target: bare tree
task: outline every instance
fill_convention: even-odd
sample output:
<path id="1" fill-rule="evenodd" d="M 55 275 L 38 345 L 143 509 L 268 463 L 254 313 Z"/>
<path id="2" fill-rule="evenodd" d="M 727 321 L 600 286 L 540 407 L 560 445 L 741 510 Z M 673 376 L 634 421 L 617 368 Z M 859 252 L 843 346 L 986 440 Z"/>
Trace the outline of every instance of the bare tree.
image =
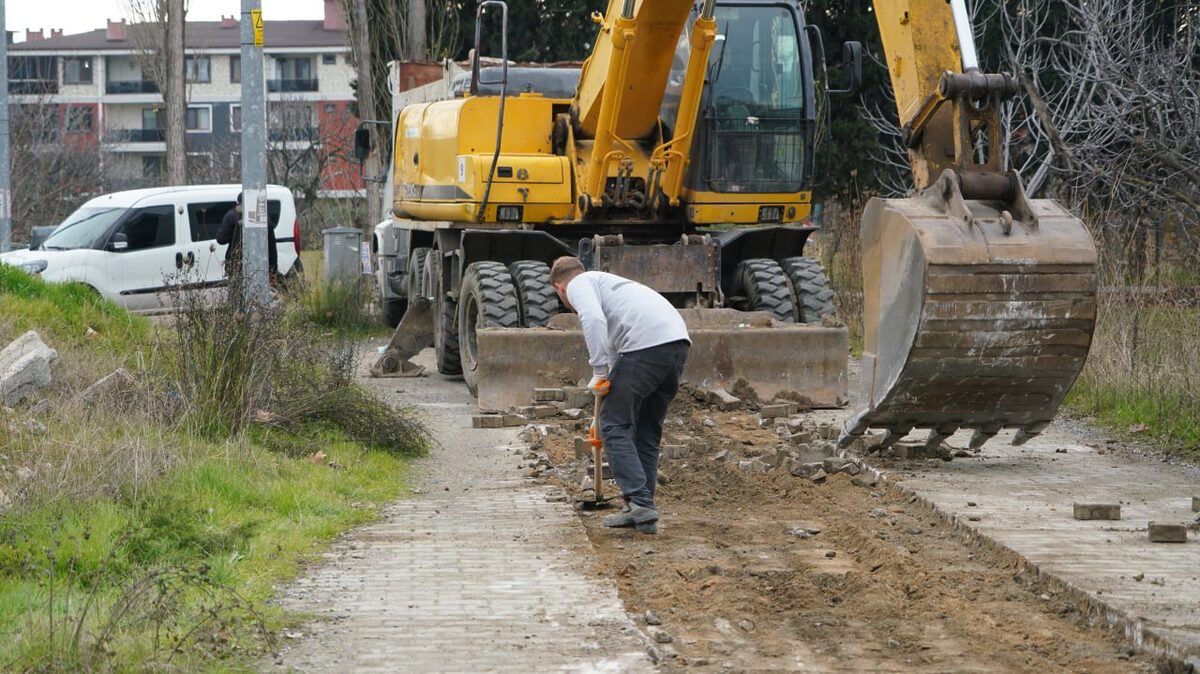
<path id="1" fill-rule="evenodd" d="M 92 133 L 77 126 L 84 118 L 75 120 L 65 117 L 63 107 L 43 100 L 11 105 L 10 142 L 12 161 L 12 178 L 14 238 L 20 240 L 28 237 L 31 226 L 56 225 L 86 200 L 105 192 L 108 187 L 108 175 L 103 162 L 102 150 Z M 88 111 L 75 114 L 92 114 Z"/>
<path id="2" fill-rule="evenodd" d="M 123 0 L 126 13 L 130 19 L 129 38 L 138 50 L 136 58 L 144 74 L 157 85 L 164 98 L 165 106 L 165 133 L 168 183 L 175 185 L 187 184 L 185 46 L 186 0 Z"/>

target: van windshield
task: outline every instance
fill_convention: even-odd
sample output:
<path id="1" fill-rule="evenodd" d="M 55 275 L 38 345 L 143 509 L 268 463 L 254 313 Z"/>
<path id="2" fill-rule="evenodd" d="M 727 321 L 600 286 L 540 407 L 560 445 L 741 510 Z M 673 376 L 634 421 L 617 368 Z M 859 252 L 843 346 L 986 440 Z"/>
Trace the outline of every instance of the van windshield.
<path id="1" fill-rule="evenodd" d="M 64 220 L 41 245 L 41 250 L 69 250 L 94 247 L 100 237 L 104 236 L 115 222 L 127 209 L 123 208 L 81 207 Z"/>

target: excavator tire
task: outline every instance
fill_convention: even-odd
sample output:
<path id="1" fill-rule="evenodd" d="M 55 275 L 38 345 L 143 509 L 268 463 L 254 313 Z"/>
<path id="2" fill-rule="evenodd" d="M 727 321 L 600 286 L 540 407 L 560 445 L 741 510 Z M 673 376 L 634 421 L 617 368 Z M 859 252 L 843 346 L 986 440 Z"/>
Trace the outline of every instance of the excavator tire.
<path id="1" fill-rule="evenodd" d="M 541 261 L 526 261 L 515 262 L 509 267 L 520 302 L 522 327 L 545 327 L 552 315 L 562 312 L 562 306 L 549 278 L 549 266 Z"/>
<path id="2" fill-rule="evenodd" d="M 781 266 L 792 285 L 794 303 L 797 310 L 796 322 L 809 324 L 819 323 L 822 317 L 835 313 L 834 294 L 827 276 L 820 262 L 814 259 L 805 257 L 792 257 L 781 260 Z"/>
<path id="3" fill-rule="evenodd" d="M 441 274 L 439 258 L 436 254 L 429 254 L 426 259 L 426 278 L 430 279 L 432 294 L 435 300 L 435 316 L 434 343 L 437 367 L 440 374 L 451 376 L 462 375 L 460 352 L 457 304 L 441 289 Z"/>
<path id="4" fill-rule="evenodd" d="M 766 311 L 779 321 L 789 323 L 795 322 L 796 313 L 792 297 L 792 291 L 786 274 L 777 262 L 770 259 L 759 258 L 745 260 L 739 264 L 735 272 L 735 285 L 734 294 L 744 296 L 746 304 L 745 311 Z"/>
<path id="5" fill-rule="evenodd" d="M 413 249 L 407 274 L 407 294 L 410 302 L 419 297 L 428 297 L 428 289 L 425 284 L 425 276 L 424 271 L 425 261 L 431 251 L 427 246 Z"/>
<path id="6" fill-rule="evenodd" d="M 460 293 L 458 321 L 461 363 L 463 376 L 471 393 L 476 395 L 478 380 L 478 352 L 477 329 L 482 328 L 516 328 L 521 326 L 520 303 L 511 272 L 503 263 L 486 261 L 472 263 L 465 271 Z"/>

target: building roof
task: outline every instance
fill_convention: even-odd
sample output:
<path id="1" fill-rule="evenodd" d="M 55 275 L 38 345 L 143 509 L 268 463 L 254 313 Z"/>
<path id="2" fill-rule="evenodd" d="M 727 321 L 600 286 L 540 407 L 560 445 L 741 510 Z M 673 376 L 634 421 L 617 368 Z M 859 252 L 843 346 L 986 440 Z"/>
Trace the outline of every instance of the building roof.
<path id="1" fill-rule="evenodd" d="M 346 30 L 326 30 L 323 20 L 295 20 L 291 21 L 267 21 L 264 25 L 264 41 L 266 49 L 329 47 L 345 48 L 349 45 Z M 132 39 L 140 30 L 146 30 L 147 24 L 126 25 L 126 40 L 109 40 L 106 28 L 82 33 L 9 44 L 9 53 L 61 51 L 127 51 L 139 49 Z M 222 21 L 187 21 L 185 35 L 185 49 L 240 49 L 240 25 L 232 21 L 232 27 L 223 27 Z"/>

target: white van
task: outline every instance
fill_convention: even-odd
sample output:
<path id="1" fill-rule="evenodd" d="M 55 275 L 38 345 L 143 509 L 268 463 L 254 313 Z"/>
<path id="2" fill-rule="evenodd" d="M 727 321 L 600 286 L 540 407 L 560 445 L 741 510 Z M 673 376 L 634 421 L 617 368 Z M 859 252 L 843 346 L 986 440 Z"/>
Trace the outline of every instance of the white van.
<path id="1" fill-rule="evenodd" d="M 223 216 L 234 206 L 242 186 L 233 184 L 157 188 L 117 192 L 92 199 L 75 211 L 37 248 L 0 254 L 0 262 L 21 268 L 52 282 L 78 281 L 95 289 L 100 295 L 132 311 L 148 313 L 169 309 L 166 291 L 179 282 L 203 284 L 204 288 L 217 289 L 227 284 L 223 262 L 227 246 L 216 244 L 215 238 Z M 279 273 L 285 276 L 299 271 L 299 226 L 293 196 L 287 188 L 270 184 L 267 189 L 269 225 L 275 228 Z"/>

